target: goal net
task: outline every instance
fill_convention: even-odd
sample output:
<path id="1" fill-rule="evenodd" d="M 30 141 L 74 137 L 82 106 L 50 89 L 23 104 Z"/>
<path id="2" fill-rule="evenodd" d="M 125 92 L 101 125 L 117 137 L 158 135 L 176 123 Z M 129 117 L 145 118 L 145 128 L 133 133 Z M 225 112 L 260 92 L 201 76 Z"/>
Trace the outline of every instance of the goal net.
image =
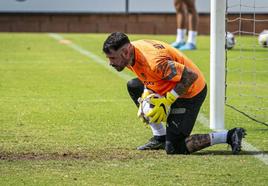
<path id="1" fill-rule="evenodd" d="M 238 113 L 231 117 L 236 117 L 235 120 L 238 123 L 242 123 L 248 120 L 252 120 L 258 123 L 268 126 L 268 49 L 261 46 L 258 42 L 258 36 L 264 29 L 268 29 L 268 1 L 264 0 L 226 0 L 226 31 L 233 33 L 236 41 L 234 48 L 230 50 L 226 50 L 226 73 L 225 77 L 226 81 L 225 99 L 226 109 L 231 109 Z"/>

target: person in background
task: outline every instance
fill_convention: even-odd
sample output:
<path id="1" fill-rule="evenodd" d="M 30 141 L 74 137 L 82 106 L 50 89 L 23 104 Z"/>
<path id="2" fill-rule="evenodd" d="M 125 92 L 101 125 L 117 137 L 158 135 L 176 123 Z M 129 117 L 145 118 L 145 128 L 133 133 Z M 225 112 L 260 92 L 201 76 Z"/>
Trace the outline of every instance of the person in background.
<path id="1" fill-rule="evenodd" d="M 177 32 L 177 34 L 176 41 L 171 45 L 174 47 L 182 51 L 185 50 L 194 50 L 197 48 L 196 45 L 197 28 L 198 24 L 198 15 L 195 4 L 195 0 L 174 0 L 174 4 L 176 11 Z M 185 36 L 187 31 L 187 27 L 188 29 L 188 38 L 186 42 L 185 40 Z M 188 28 L 187 26 L 187 21 L 188 22 Z"/>

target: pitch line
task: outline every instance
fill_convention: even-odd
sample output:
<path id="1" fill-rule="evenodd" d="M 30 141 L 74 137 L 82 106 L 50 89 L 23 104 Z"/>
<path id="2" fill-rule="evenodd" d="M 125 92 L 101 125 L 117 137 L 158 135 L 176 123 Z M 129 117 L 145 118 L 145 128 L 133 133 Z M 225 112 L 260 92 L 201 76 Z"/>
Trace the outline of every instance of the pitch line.
<path id="1" fill-rule="evenodd" d="M 119 72 L 121 73 L 116 72 L 113 68 L 108 65 L 106 61 L 101 58 L 93 53 L 89 51 L 84 49 L 75 43 L 69 42 L 65 45 L 84 55 L 88 57 L 95 62 L 96 62 L 113 73 L 125 80 L 129 80 L 133 77 L 128 74 L 124 72 Z M 260 151 L 260 150 L 243 140 L 242 144 L 244 149 L 247 151 L 252 152 L 253 156 L 261 161 L 265 164 L 268 165 L 268 155 Z M 207 117 L 202 113 L 199 113 L 197 120 L 204 125 L 209 128 L 209 121 Z M 54 39 L 58 41 L 60 41 L 64 40 L 64 37 L 59 34 L 53 33 L 49 33 L 49 36 Z"/>
<path id="2" fill-rule="evenodd" d="M 69 42 L 65 45 L 73 49 L 81 54 L 86 56 L 88 57 L 95 62 L 96 62 L 113 73 L 125 80 L 129 80 L 133 77 L 128 74 L 123 72 L 119 73 L 115 71 L 112 67 L 108 65 L 108 62 L 107 62 L 98 56 L 91 52 L 87 50 L 86 50 L 72 42 Z M 60 41 L 65 40 L 64 37 L 58 34 L 54 33 L 49 33 L 49 36 L 56 40 L 60 42 Z"/>
<path id="3" fill-rule="evenodd" d="M 264 164 L 268 165 L 268 155 L 258 149 L 244 140 L 243 139 L 242 144 L 243 149 L 249 152 L 253 152 L 251 154 L 256 158 L 263 162 Z M 203 113 L 199 113 L 197 120 L 204 125 L 204 126 L 209 128 L 209 119 L 207 118 L 206 117 Z"/>

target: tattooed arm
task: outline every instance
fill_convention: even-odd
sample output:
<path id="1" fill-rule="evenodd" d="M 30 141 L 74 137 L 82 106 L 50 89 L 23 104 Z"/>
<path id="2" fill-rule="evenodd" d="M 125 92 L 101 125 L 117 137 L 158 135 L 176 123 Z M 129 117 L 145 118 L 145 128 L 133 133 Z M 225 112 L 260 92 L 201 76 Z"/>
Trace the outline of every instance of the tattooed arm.
<path id="1" fill-rule="evenodd" d="M 174 89 L 178 95 L 183 95 L 196 80 L 198 77 L 198 76 L 195 72 L 190 69 L 186 67 L 185 67 L 183 71 L 181 79 L 177 84 Z"/>

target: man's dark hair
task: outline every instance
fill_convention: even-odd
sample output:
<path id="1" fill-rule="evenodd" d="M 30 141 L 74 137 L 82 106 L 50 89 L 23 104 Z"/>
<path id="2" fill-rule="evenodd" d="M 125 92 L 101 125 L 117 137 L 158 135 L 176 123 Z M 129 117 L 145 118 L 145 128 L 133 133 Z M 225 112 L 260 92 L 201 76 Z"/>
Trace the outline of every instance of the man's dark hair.
<path id="1" fill-rule="evenodd" d="M 105 41 L 103 45 L 103 52 L 107 54 L 111 53 L 111 49 L 116 51 L 124 45 L 128 43 L 130 43 L 130 41 L 127 35 L 121 32 L 113 32 L 115 33 L 111 33 Z"/>

